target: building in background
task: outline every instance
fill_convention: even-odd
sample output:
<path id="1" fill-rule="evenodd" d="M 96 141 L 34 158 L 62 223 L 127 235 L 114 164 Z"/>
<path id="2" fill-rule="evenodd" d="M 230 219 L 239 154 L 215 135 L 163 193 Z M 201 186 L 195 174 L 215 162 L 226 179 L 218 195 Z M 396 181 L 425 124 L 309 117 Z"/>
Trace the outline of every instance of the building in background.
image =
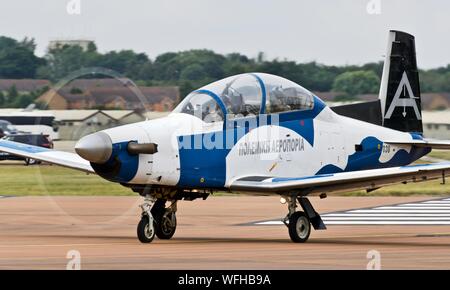
<path id="1" fill-rule="evenodd" d="M 122 125 L 129 124 L 142 121 L 145 120 L 145 116 L 141 113 L 137 111 L 129 110 L 104 110 L 101 112 L 103 112 L 114 120 L 115 120 L 116 125 Z"/>
<path id="2" fill-rule="evenodd" d="M 77 39 L 66 39 L 68 40 L 61 39 L 57 39 L 49 42 L 48 49 L 49 50 L 65 47 L 63 46 L 79 46 L 84 50 L 82 51 L 87 51 L 90 45 L 94 45 L 94 41 L 93 40 L 81 39 L 75 40 Z"/>
<path id="3" fill-rule="evenodd" d="M 31 93 L 32 92 L 47 88 L 49 88 L 51 85 L 50 81 L 41 79 L 0 79 L 0 92 L 5 93 L 9 91 L 12 87 L 16 87 L 15 88 L 19 94 Z"/>
<path id="4" fill-rule="evenodd" d="M 62 140 L 77 140 L 86 135 L 98 131 L 122 125 L 143 121 L 147 119 L 149 120 L 167 116 L 170 112 L 153 112 L 141 113 L 140 111 L 126 110 L 49 110 L 55 117 L 55 125 L 58 129 L 59 137 Z"/>
<path id="5" fill-rule="evenodd" d="M 0 120 L 6 121 L 10 123 L 14 128 L 15 133 L 22 133 L 41 134 L 48 135 L 52 139 L 59 139 L 58 133 L 54 126 L 55 122 L 55 118 L 53 114 L 49 111 L 43 110 L 34 110 L 30 111 L 21 109 L 0 109 Z"/>
<path id="6" fill-rule="evenodd" d="M 85 135 L 102 130 L 122 125 L 159 118 L 167 116 L 170 112 L 146 112 L 130 110 L 39 110 L 25 111 L 22 109 L 8 108 L 10 109 L 0 109 L 0 120 L 5 120 L 11 122 L 19 131 L 28 132 L 35 134 L 45 134 L 56 140 L 78 140 Z"/>
<path id="7" fill-rule="evenodd" d="M 421 96 L 422 109 L 425 110 L 445 110 L 450 108 L 450 93 L 423 93 Z"/>
<path id="8" fill-rule="evenodd" d="M 153 111 L 169 111 L 173 110 L 180 100 L 179 88 L 175 86 L 163 87 L 154 87 L 140 86 L 136 88 L 126 80 L 116 79 L 76 79 L 57 91 L 51 89 L 39 97 L 37 101 L 41 103 L 47 104 L 48 109 L 57 110 L 61 110 L 74 109 L 78 110 L 87 109 L 111 109 Z"/>
<path id="9" fill-rule="evenodd" d="M 423 124 L 424 136 L 428 138 L 433 138 L 437 139 L 450 140 L 450 110 L 444 110 L 440 111 L 423 111 L 422 114 Z"/>
<path id="10" fill-rule="evenodd" d="M 86 135 L 115 126 L 114 120 L 109 116 L 98 110 L 50 110 L 55 117 L 55 126 L 58 130 L 59 138 L 62 140 L 77 140 Z"/>

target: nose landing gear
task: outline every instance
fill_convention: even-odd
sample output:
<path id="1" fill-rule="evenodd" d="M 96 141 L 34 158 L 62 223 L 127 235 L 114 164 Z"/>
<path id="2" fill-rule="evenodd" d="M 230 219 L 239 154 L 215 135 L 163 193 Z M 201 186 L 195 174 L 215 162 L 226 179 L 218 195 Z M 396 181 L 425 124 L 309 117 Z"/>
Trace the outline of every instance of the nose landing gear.
<path id="1" fill-rule="evenodd" d="M 155 203 L 156 199 L 150 196 L 145 196 L 144 203 L 140 205 L 142 210 L 141 219 L 137 227 L 137 235 L 140 242 L 144 243 L 148 243 L 152 242 L 155 236 L 155 221 L 151 212 L 151 210 Z"/>
<path id="2" fill-rule="evenodd" d="M 137 227 L 137 235 L 140 242 L 145 243 L 151 243 L 156 235 L 159 239 L 170 239 L 175 234 L 177 223 L 176 218 L 177 202 L 174 200 L 168 208 L 165 207 L 166 199 L 157 199 L 147 195 L 141 207 L 142 211 L 141 219 Z"/>
<path id="3" fill-rule="evenodd" d="M 153 241 L 155 234 L 155 226 L 153 220 L 147 216 L 143 216 L 138 224 L 137 231 L 137 235 L 140 242 L 145 243 L 149 243 Z"/>

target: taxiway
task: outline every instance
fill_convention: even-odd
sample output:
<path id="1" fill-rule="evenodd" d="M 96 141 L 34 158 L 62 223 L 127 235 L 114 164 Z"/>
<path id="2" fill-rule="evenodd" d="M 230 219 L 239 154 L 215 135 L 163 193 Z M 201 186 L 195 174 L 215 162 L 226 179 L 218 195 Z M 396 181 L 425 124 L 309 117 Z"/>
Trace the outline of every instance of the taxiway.
<path id="1" fill-rule="evenodd" d="M 74 250 L 81 254 L 81 269 L 365 269 L 370 260 L 366 255 L 373 250 L 380 252 L 382 269 L 450 269 L 450 225 L 329 225 L 327 231 L 313 231 L 307 244 L 291 244 L 285 225 L 257 224 L 261 221 L 277 220 L 286 214 L 286 206 L 279 203 L 279 197 L 226 196 L 222 197 L 211 197 L 205 201 L 183 201 L 179 203 L 177 232 L 172 240 L 164 241 L 156 239 L 152 244 L 140 244 L 135 233 L 140 212 L 138 206 L 141 201 L 140 197 L 12 197 L 0 198 L 0 269 L 65 269 L 68 262 L 67 253 Z M 330 197 L 323 200 L 316 198 L 310 199 L 320 213 L 340 212 L 355 209 L 394 205 L 401 203 L 409 204 L 433 199 L 429 197 Z"/>

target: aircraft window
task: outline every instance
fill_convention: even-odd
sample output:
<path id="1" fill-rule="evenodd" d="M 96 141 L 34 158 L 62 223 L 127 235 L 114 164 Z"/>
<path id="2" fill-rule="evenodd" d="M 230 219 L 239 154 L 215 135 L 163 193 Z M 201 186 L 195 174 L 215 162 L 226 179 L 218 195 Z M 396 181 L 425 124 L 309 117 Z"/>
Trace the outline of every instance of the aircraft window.
<path id="1" fill-rule="evenodd" d="M 284 78 L 268 74 L 260 73 L 248 73 L 229 77 L 210 84 L 188 95 L 185 99 L 174 111 L 194 115 L 208 123 L 223 121 L 225 113 L 229 119 L 259 115 L 262 110 L 268 114 L 288 111 L 309 110 L 313 109 L 314 103 L 314 98 L 311 93 L 299 85 Z M 260 107 L 265 105 L 265 111 Z"/>
<path id="2" fill-rule="evenodd" d="M 288 80 L 281 78 L 277 78 L 266 82 L 266 86 L 268 93 L 268 98 L 266 106 L 266 113 L 273 113 L 291 111 L 305 110 L 309 110 L 313 109 L 314 105 L 314 98 L 312 94 L 308 91 L 297 84 Z"/>
<path id="3" fill-rule="evenodd" d="M 220 96 L 226 108 L 228 117 L 233 118 L 244 117 L 254 115 L 259 115 L 261 109 L 262 93 L 261 85 L 258 80 L 257 77 L 251 74 L 246 74 L 244 75 L 240 75 L 232 79 L 225 83 L 225 87 L 221 90 Z"/>
<path id="4" fill-rule="evenodd" d="M 223 113 L 218 104 L 210 95 L 204 93 L 196 92 L 191 92 L 185 99 L 175 110 L 177 112 L 189 114 L 195 116 L 208 123 L 220 122 L 224 120 Z"/>

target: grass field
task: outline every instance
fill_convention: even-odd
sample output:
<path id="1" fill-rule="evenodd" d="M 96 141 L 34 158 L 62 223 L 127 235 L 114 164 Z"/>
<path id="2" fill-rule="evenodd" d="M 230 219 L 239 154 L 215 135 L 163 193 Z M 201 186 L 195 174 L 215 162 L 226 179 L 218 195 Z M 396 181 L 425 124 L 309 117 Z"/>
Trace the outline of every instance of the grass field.
<path id="1" fill-rule="evenodd" d="M 409 184 L 405 185 L 401 184 L 387 187 L 368 193 L 364 191 L 351 192 L 340 195 L 347 196 L 400 196 L 423 195 L 450 195 L 450 177 L 445 185 L 442 185 L 442 180 L 437 180 L 423 183 Z M 434 150 L 426 156 L 430 157 L 445 160 L 450 160 L 450 151 L 442 150 Z M 417 163 L 430 163 L 419 160 Z"/>
<path id="2" fill-rule="evenodd" d="M 444 185 L 441 184 L 442 180 L 437 180 L 421 183 L 410 184 L 404 185 L 402 184 L 385 187 L 375 191 L 368 193 L 365 191 L 361 191 L 345 193 L 339 195 L 346 196 L 401 196 L 424 195 L 450 195 L 450 180 Z"/>
<path id="3" fill-rule="evenodd" d="M 126 188 L 118 184 L 106 181 L 95 175 L 88 175 L 78 171 L 55 166 L 44 165 L 42 166 L 25 166 L 20 162 L 13 164 L 8 164 L 3 161 L 0 165 L 0 195 L 129 195 L 136 196 L 137 194 Z M 342 195 L 350 196 L 387 195 L 403 196 L 410 195 L 450 195 L 450 177 L 446 185 L 440 185 L 441 181 L 433 181 L 429 182 L 404 185 L 397 185 L 380 189 L 369 193 L 362 191 L 346 193 Z M 428 156 L 436 158 L 450 160 L 450 151 L 434 151 Z"/>
<path id="4" fill-rule="evenodd" d="M 450 150 L 434 150 L 427 156 L 440 159 L 449 160 L 450 162 Z"/>
<path id="5" fill-rule="evenodd" d="M 117 184 L 106 181 L 95 175 L 89 175 L 78 171 L 56 166 L 42 165 L 44 166 L 25 166 L 20 163 L 16 165 L 6 165 L 0 164 L 0 195 L 138 195 L 129 189 Z"/>

